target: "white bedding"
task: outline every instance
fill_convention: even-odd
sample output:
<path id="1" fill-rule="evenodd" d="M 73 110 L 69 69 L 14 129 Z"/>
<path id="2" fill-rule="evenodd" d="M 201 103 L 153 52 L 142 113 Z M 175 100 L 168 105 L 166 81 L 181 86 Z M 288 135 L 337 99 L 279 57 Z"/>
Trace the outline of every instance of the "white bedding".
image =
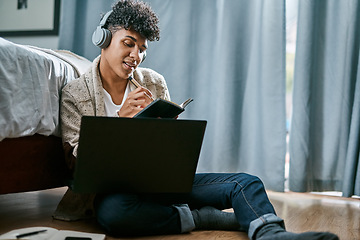
<path id="1" fill-rule="evenodd" d="M 0 141 L 6 138 L 13 138 L 32 135 L 36 133 L 44 135 L 54 135 L 59 136 L 59 102 L 61 90 L 64 85 L 86 71 L 91 64 L 91 62 L 68 51 L 55 51 L 28 46 L 15 44 L 0 37 Z"/>

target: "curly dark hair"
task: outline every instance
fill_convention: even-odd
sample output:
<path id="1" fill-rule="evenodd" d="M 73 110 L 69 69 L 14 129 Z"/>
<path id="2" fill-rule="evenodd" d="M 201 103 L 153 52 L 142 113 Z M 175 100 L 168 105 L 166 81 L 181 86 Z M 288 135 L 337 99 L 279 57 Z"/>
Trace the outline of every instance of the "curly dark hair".
<path id="1" fill-rule="evenodd" d="M 151 8 L 147 3 L 141 1 L 131 0 L 120 0 L 112 6 L 113 11 L 108 18 L 107 22 L 104 27 L 108 29 L 113 32 L 117 31 L 119 27 L 125 28 L 127 30 L 131 29 L 137 32 L 144 37 L 150 41 L 159 40 L 160 38 L 160 30 L 158 26 L 159 20 L 157 16 Z"/>

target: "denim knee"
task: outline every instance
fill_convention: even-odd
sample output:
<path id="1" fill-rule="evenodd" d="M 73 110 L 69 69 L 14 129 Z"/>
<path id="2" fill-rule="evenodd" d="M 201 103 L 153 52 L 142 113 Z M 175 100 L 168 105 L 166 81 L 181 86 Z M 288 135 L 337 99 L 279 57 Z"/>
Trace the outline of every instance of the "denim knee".
<path id="1" fill-rule="evenodd" d="M 240 173 L 238 177 L 235 177 L 234 181 L 237 183 L 235 189 L 234 194 L 241 192 L 248 197 L 252 198 L 255 197 L 266 198 L 264 199 L 268 200 L 266 192 L 265 187 L 261 179 L 257 176 L 244 173 Z M 245 179 L 244 177 L 245 174 Z"/>
<path id="2" fill-rule="evenodd" d="M 261 179 L 259 177 L 245 173 L 237 173 L 239 174 L 235 174 L 233 179 L 232 181 L 237 183 L 238 186 L 242 189 L 246 188 L 250 186 L 257 186 L 255 187 L 264 189 L 265 188 L 263 183 Z"/>

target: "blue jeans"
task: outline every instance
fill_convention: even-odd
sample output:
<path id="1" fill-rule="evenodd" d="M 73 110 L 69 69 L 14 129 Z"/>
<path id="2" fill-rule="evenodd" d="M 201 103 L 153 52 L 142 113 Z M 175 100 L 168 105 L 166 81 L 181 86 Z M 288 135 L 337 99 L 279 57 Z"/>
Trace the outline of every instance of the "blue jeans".
<path id="1" fill-rule="evenodd" d="M 245 173 L 205 173 L 195 175 L 192 192 L 187 195 L 159 195 L 153 194 L 144 195 L 117 193 L 119 194 L 98 195 L 95 203 L 95 207 L 98 221 L 111 235 L 140 235 L 171 234 L 191 231 L 195 227 L 191 212 L 191 209 L 198 209 L 205 206 L 212 206 L 219 209 L 233 208 L 239 223 L 243 231 L 249 232 L 250 240 L 256 230 L 263 225 L 269 222 L 282 222 L 282 220 L 276 216 L 275 211 L 267 196 L 263 184 L 259 178 Z"/>

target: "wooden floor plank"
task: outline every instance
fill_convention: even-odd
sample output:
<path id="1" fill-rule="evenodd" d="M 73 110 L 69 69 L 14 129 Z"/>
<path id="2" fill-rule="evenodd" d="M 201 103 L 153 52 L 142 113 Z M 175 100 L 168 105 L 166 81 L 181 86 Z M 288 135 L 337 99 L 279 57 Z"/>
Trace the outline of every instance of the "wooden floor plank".
<path id="1" fill-rule="evenodd" d="M 314 231 L 330 231 L 339 235 L 341 240 L 349 240 L 360 239 L 360 200 L 345 198 L 321 196 L 312 194 L 290 193 L 279 193 L 269 191 L 269 197 L 275 208 L 278 215 L 285 219 L 287 230 L 295 232 Z M 59 188 L 42 191 L 0 195 L 0 234 L 19 228 L 37 226 L 46 226 L 61 229 L 99 233 L 103 233 L 102 231 L 94 221 L 89 221 L 65 222 L 51 219 L 51 216 L 62 196 L 66 190 L 65 188 Z M 122 239 L 123 240 L 159 240 L 178 240 L 182 239 L 189 240 L 209 239 L 224 240 L 230 240 L 234 239 L 243 240 L 249 239 L 246 234 L 241 232 L 221 231 L 194 231 L 188 234 L 164 236 L 152 236 L 136 238 L 117 238 L 107 237 L 108 240 Z"/>

